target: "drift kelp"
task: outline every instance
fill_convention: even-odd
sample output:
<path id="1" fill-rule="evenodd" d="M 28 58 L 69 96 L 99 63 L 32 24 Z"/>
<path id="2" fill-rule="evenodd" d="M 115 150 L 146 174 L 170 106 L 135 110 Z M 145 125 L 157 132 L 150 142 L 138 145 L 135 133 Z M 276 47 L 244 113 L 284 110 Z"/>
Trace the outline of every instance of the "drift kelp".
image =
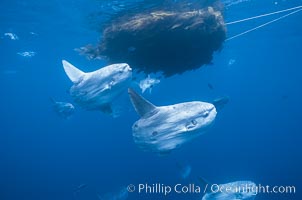
<path id="1" fill-rule="evenodd" d="M 178 7 L 179 8 L 171 10 L 163 8 L 132 14 L 125 14 L 115 19 L 103 30 L 101 42 L 95 47 L 91 45 L 80 48 L 80 52 L 90 58 L 107 58 L 111 63 L 124 62 L 129 63 L 133 68 L 146 73 L 161 72 L 166 76 L 170 76 L 176 74 L 201 67 L 202 65 L 211 63 L 213 53 L 221 48 L 223 43 L 226 38 L 226 29 L 223 17 L 219 9 L 212 7 L 207 7 L 199 9 L 190 9 Z"/>

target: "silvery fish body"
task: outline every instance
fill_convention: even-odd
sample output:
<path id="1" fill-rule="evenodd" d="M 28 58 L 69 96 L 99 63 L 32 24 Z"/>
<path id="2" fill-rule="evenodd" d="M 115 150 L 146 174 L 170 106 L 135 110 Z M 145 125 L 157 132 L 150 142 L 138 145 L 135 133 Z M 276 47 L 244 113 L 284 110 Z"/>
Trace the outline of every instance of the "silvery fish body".
<path id="1" fill-rule="evenodd" d="M 151 78 L 149 74 L 148 77 L 140 81 L 139 86 L 141 89 L 143 94 L 146 90 L 149 90 L 150 94 L 152 90 L 152 89 L 155 85 L 160 83 L 160 80 L 155 78 Z"/>
<path id="2" fill-rule="evenodd" d="M 73 115 L 75 111 L 75 107 L 70 103 L 66 102 L 58 102 L 51 98 L 51 100 L 53 103 L 53 108 L 54 110 L 57 114 L 58 115 L 63 118 L 67 119 Z"/>
<path id="3" fill-rule="evenodd" d="M 257 188 L 255 183 L 250 181 L 235 181 L 237 182 L 225 183 L 227 184 L 213 185 L 209 185 L 211 192 L 206 193 L 203 197 L 202 200 L 253 200 L 257 194 Z"/>
<path id="4" fill-rule="evenodd" d="M 125 63 L 109 65 L 93 72 L 85 73 L 75 67 L 63 59 L 63 66 L 66 73 L 70 79 L 74 84 L 70 90 L 70 94 L 73 98 L 75 102 L 83 108 L 89 110 L 100 110 L 106 113 L 112 113 L 111 103 L 128 87 L 131 82 L 132 76 L 132 70 L 129 65 Z"/>
<path id="5" fill-rule="evenodd" d="M 135 109 L 141 118 L 133 124 L 132 130 L 135 143 L 143 150 L 154 152 L 161 154 L 165 154 L 179 147 L 183 144 L 191 140 L 205 132 L 213 123 L 217 114 L 214 104 L 197 101 L 181 103 L 173 105 L 157 107 L 152 104 L 136 93 L 130 88 L 128 92 Z"/>

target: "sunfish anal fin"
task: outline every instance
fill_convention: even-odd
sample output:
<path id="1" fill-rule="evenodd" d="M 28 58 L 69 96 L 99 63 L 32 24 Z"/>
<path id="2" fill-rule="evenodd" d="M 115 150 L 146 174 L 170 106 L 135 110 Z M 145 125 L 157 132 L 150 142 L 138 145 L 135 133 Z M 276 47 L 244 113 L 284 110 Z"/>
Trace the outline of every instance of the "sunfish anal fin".
<path id="1" fill-rule="evenodd" d="M 65 60 L 62 60 L 62 62 L 65 72 L 69 78 L 73 83 L 78 83 L 82 78 L 85 74 L 85 73 L 74 66 L 70 63 Z"/>
<path id="2" fill-rule="evenodd" d="M 149 113 L 155 110 L 156 108 L 156 106 L 151 103 L 135 92 L 133 89 L 129 88 L 128 91 L 131 101 L 136 111 L 141 117 L 148 113 Z"/>

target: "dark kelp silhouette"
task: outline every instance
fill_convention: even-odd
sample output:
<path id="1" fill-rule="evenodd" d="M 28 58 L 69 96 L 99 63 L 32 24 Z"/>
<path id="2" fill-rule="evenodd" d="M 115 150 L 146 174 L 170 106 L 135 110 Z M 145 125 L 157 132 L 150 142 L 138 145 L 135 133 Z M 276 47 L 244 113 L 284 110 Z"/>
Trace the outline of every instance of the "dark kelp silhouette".
<path id="1" fill-rule="evenodd" d="M 222 45 L 226 38 L 226 28 L 222 14 L 218 6 L 214 6 L 191 8 L 184 6 L 173 7 L 165 6 L 167 7 L 154 8 L 134 13 L 124 13 L 111 20 L 103 29 L 101 42 L 95 46 L 88 45 L 79 49 L 80 53 L 91 59 L 98 58 L 105 58 L 111 63 L 116 63 L 125 62 L 138 71 L 142 71 L 148 74 L 151 73 L 162 72 L 166 77 L 185 72 L 186 71 L 199 68 L 203 65 L 211 63 L 213 53 L 221 49 Z"/>

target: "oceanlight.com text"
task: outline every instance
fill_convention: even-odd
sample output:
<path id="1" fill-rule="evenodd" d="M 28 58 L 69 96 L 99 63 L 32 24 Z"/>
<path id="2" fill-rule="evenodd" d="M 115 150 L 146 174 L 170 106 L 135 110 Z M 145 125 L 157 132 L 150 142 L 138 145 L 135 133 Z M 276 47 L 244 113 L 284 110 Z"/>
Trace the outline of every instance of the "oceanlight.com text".
<path id="1" fill-rule="evenodd" d="M 269 193 L 280 194 L 295 194 L 296 192 L 296 187 L 294 186 L 278 186 L 260 185 L 262 184 L 254 185 L 245 184 L 238 186 L 222 186 L 218 184 L 208 184 L 204 187 L 206 188 L 204 191 L 208 191 L 208 189 L 207 188 L 210 187 L 210 192 L 215 193 L 250 193 L 254 195 L 256 195 L 260 193 L 266 193 L 271 194 Z"/>
<path id="2" fill-rule="evenodd" d="M 165 196 L 173 193 L 178 194 L 194 194 L 217 193 L 242 193 L 246 194 L 255 195 L 262 193 L 271 194 L 296 194 L 296 186 L 274 186 L 258 184 L 258 185 L 253 184 L 253 185 L 249 184 L 235 185 L 237 186 L 218 184 L 206 184 L 205 186 L 201 186 L 197 184 L 191 183 L 193 184 L 182 184 L 178 183 L 174 185 L 171 185 L 159 183 L 155 183 L 151 184 L 147 183 L 143 183 L 139 184 L 129 184 L 127 188 L 128 192 L 142 194 L 156 194 Z"/>

